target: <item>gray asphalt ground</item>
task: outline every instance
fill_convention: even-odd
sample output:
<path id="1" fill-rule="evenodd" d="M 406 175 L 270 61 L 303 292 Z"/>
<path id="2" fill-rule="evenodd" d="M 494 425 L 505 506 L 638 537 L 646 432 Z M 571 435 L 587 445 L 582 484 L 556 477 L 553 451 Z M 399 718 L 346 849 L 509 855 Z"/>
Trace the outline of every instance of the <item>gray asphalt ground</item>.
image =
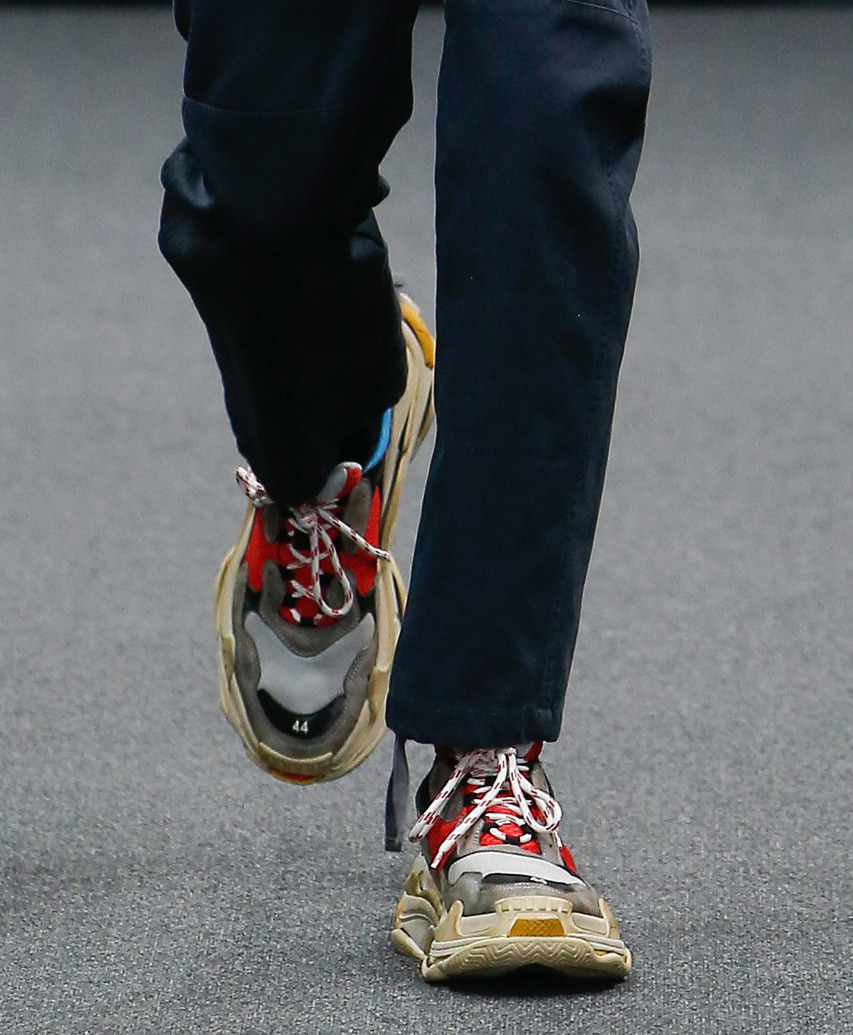
<path id="1" fill-rule="evenodd" d="M 0 600 L 2 604 L 0 754 L 0 1030 L 3 1034 L 399 1032 L 770 1033 L 851 1032 L 851 647 L 853 643 L 853 12 L 840 10 L 662 11 L 656 15 L 656 72 L 647 149 L 635 200 L 645 256 L 624 372 L 607 488 L 564 734 L 548 757 L 567 812 L 564 830 L 584 871 L 609 897 L 635 955 L 635 972 L 625 985 L 591 992 L 532 977 L 491 987 L 430 988 L 388 945 L 387 931 L 408 858 L 381 852 L 381 807 L 390 743 L 346 782 L 302 791 L 277 784 L 250 765 L 218 711 L 210 609 L 213 572 L 236 533 L 244 503 L 232 480 L 233 448 L 205 338 L 189 302 L 155 251 L 159 164 L 178 136 L 181 47 L 167 12 L 0 12 Z M 385 165 L 396 190 L 381 212 L 399 271 L 432 314 L 431 128 L 441 15 L 428 11 L 417 30 L 418 113 Z M 418 460 L 398 547 L 407 561 L 427 458 Z"/>

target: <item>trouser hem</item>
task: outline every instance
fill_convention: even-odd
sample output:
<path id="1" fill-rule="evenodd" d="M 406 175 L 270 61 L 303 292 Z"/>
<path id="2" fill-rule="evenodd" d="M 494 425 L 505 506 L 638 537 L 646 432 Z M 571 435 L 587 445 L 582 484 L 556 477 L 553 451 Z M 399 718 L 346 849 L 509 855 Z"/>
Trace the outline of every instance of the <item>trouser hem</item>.
<path id="1" fill-rule="evenodd" d="M 480 708 L 449 707 L 441 705 L 413 705 L 409 702 L 403 703 L 389 694 L 386 709 L 386 724 L 396 735 L 419 743 L 450 746 L 463 750 L 478 748 L 494 748 L 536 741 L 556 741 L 559 735 L 561 709 L 547 709 L 527 707 L 486 711 Z"/>

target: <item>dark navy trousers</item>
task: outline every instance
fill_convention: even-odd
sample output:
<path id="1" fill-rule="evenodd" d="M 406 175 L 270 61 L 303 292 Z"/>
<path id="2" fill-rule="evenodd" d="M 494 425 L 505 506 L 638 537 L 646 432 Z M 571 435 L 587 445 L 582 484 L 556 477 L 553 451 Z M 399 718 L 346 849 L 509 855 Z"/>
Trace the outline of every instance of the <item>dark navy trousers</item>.
<path id="1" fill-rule="evenodd" d="M 633 297 L 639 251 L 629 199 L 640 155 L 651 74 L 646 0 L 445 0 L 446 35 L 439 82 L 436 179 L 437 289 L 437 434 L 416 548 L 408 606 L 394 667 L 386 719 L 393 730 L 410 739 L 459 747 L 498 746 L 558 736 L 607 458 L 617 380 Z M 417 0 L 177 0 L 176 22 L 187 43 L 183 115 L 186 137 L 165 164 L 160 248 L 189 291 L 208 329 L 238 447 L 274 497 L 291 504 L 311 498 L 337 461 L 368 457 L 383 413 L 401 395 L 406 362 L 387 252 L 372 211 L 387 193 L 378 165 L 411 110 L 411 40 Z"/>

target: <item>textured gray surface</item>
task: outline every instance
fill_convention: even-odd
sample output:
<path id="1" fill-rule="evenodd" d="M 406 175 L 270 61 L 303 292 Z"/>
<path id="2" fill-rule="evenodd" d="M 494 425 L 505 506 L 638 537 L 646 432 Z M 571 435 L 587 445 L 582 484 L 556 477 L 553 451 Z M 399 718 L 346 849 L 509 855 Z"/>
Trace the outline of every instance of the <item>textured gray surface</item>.
<path id="1" fill-rule="evenodd" d="M 62 14 L 0 11 L 0 503 L 2 628 L 0 1030 L 7 1035 L 196 1031 L 222 1033 L 403 1031 L 832 1033 L 851 1030 L 851 661 L 853 598 L 853 287 L 853 16 L 847 11 L 658 12 L 657 63 L 650 133 L 636 200 L 645 258 L 566 729 L 549 766 L 567 809 L 566 832 L 585 870 L 609 895 L 637 958 L 633 978 L 616 990 L 571 993 L 540 979 L 502 984 L 501 993 L 427 988 L 385 935 L 407 859 L 381 853 L 380 803 L 390 745 L 344 783 L 300 792 L 277 784 L 249 766 L 217 710 L 210 615 L 211 577 L 243 511 L 231 478 L 232 447 L 213 366 L 192 308 L 155 252 L 158 164 L 177 136 L 180 48 L 167 12 Z M 396 190 L 382 212 L 397 264 L 422 300 L 432 295 L 430 131 L 439 21 L 431 11 L 419 26 L 419 113 L 386 165 Z M 414 531 L 414 497 L 401 527 L 400 549 Z"/>

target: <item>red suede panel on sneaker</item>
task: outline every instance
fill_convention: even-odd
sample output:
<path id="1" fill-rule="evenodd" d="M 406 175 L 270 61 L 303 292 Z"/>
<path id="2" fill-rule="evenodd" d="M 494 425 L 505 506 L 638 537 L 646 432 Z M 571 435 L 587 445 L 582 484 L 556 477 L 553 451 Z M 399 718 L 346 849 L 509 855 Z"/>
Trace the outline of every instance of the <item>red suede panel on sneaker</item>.
<path id="1" fill-rule="evenodd" d="M 263 521 L 260 511 L 256 511 L 254 516 L 252 529 L 245 555 L 245 559 L 248 565 L 248 584 L 254 592 L 260 593 L 262 589 L 264 564 L 268 560 L 273 560 L 279 567 L 286 564 L 292 559 L 288 545 L 276 541 L 270 543 L 266 537 L 263 526 Z"/>

